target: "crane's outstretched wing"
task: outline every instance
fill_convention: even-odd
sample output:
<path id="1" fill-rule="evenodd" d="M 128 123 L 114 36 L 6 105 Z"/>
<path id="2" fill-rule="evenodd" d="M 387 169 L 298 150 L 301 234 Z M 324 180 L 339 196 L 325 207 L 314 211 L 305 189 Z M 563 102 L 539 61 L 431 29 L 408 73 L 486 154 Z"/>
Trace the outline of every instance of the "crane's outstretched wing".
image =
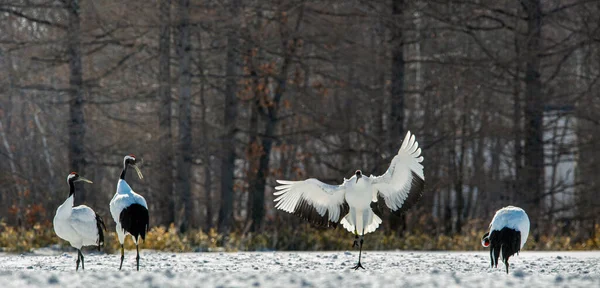
<path id="1" fill-rule="evenodd" d="M 330 185 L 323 183 L 316 179 L 313 178 L 302 181 L 294 181 L 276 180 L 281 185 L 275 186 L 276 191 L 274 195 L 279 196 L 274 200 L 276 203 L 275 207 L 279 209 L 296 215 L 318 226 L 330 227 L 328 226 L 336 227 L 344 216 L 348 213 L 349 207 L 345 200 L 345 189 L 343 185 Z"/>
<path id="2" fill-rule="evenodd" d="M 420 149 L 414 135 L 408 131 L 403 141 L 398 153 L 393 159 L 388 169 L 383 175 L 376 177 L 372 175 L 370 177 L 372 181 L 373 189 L 373 201 L 381 203 L 377 198 L 383 198 L 386 205 L 395 215 L 400 216 L 418 202 L 422 195 L 424 188 L 424 178 L 423 167 L 421 163 L 423 160 Z"/>

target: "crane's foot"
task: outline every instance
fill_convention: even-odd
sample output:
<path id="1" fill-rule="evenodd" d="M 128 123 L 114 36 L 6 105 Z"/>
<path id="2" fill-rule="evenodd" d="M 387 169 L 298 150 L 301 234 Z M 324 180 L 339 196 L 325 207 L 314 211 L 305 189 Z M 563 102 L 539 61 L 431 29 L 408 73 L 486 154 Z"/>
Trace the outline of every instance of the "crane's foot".
<path id="1" fill-rule="evenodd" d="M 360 268 L 365 269 L 359 261 L 358 264 L 352 267 L 352 269 L 357 270 Z"/>

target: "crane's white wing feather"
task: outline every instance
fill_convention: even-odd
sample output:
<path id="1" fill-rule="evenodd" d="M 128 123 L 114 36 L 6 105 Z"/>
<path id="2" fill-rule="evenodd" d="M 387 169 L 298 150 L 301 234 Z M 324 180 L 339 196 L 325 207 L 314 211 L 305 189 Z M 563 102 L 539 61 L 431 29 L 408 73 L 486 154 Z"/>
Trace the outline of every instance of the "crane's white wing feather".
<path id="1" fill-rule="evenodd" d="M 81 238 L 84 246 L 93 245 L 98 245 L 99 233 L 97 226 L 96 213 L 89 207 L 85 205 L 80 205 L 72 209 L 71 217 L 69 223 Z"/>
<path id="2" fill-rule="evenodd" d="M 376 177 L 372 175 L 370 177 L 372 181 L 373 191 L 373 201 L 377 202 L 378 195 L 384 199 L 386 205 L 396 214 L 400 214 L 409 209 L 419 200 L 423 192 L 424 186 L 424 178 L 421 151 L 414 135 L 408 131 L 397 154 L 392 160 L 388 169 L 383 175 Z"/>
<path id="3" fill-rule="evenodd" d="M 312 178 L 302 181 L 294 181 L 276 180 L 280 185 L 274 187 L 277 191 L 273 194 L 278 197 L 274 200 L 276 203 L 275 207 L 279 209 L 296 215 L 314 224 L 322 226 L 336 226 L 344 216 L 348 213 L 349 207 L 345 200 L 345 189 L 343 185 L 332 185 L 326 184 L 316 179 Z"/>
<path id="4" fill-rule="evenodd" d="M 148 209 L 147 203 L 144 197 L 134 192 L 125 180 L 120 179 L 117 186 L 117 191 L 114 196 L 110 203 L 110 208 L 111 214 L 115 223 L 119 223 L 120 214 L 122 210 L 128 207 L 133 204 L 139 204 Z"/>
<path id="5" fill-rule="evenodd" d="M 506 227 L 521 232 L 521 239 L 520 248 L 523 247 L 527 240 L 530 228 L 530 222 L 528 216 L 525 211 L 521 208 L 513 206 L 507 206 L 497 211 L 494 216 L 490 225 L 490 233 L 495 230 L 499 231 Z"/>

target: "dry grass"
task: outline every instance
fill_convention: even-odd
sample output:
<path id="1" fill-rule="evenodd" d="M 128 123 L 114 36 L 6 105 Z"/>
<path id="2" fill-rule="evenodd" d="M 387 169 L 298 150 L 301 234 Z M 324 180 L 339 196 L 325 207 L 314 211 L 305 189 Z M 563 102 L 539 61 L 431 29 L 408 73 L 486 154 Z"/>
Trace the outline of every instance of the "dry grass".
<path id="1" fill-rule="evenodd" d="M 314 229 L 307 225 L 293 229 L 281 229 L 258 234 L 249 233 L 244 235 L 235 232 L 228 235 L 219 234 L 214 229 L 207 232 L 196 230 L 184 234 L 178 233 L 173 225 L 167 229 L 161 226 L 152 228 L 148 234 L 146 240 L 142 245 L 143 248 L 175 252 L 208 251 L 249 251 L 282 250 L 312 251 L 325 250 L 342 250 L 351 249 L 352 237 L 348 232 L 341 229 L 330 230 Z M 420 232 L 407 232 L 400 235 L 381 232 L 372 233 L 367 236 L 366 249 L 371 250 L 447 250 L 468 251 L 481 250 L 480 237 L 484 231 L 477 229 L 471 229 L 459 235 L 432 235 Z M 0 221 L 0 250 L 8 252 L 22 252 L 55 244 L 66 248 L 70 245 L 56 236 L 51 226 L 36 224 L 30 229 L 19 229 L 8 226 Z M 576 242 L 569 236 L 541 236 L 539 242 L 535 242 L 531 234 L 526 245 L 526 250 L 589 250 L 598 249 L 599 237 Z M 104 250 L 108 253 L 113 253 L 119 250 L 119 245 L 115 232 L 107 232 L 105 238 L 106 243 Z M 126 240 L 126 249 L 134 249 L 133 241 Z M 597 225 L 595 234 L 600 236 L 600 225 Z"/>

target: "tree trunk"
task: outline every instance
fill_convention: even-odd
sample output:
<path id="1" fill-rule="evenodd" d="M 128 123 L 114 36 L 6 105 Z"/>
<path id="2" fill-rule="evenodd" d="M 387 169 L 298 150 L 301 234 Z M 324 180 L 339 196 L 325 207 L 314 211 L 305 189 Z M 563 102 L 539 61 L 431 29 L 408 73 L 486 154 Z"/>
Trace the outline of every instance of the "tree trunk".
<path id="1" fill-rule="evenodd" d="M 265 211 L 264 207 L 266 178 L 268 177 L 269 173 L 270 154 L 275 136 L 275 130 L 278 120 L 278 110 L 281 99 L 286 90 L 287 76 L 292 63 L 292 58 L 296 52 L 298 38 L 294 37 L 291 40 L 291 44 L 288 44 L 290 39 L 289 34 L 284 26 L 282 29 L 281 41 L 284 52 L 284 59 L 278 76 L 277 83 L 272 101 L 272 105 L 268 105 L 265 117 L 266 125 L 264 135 L 261 140 L 261 144 L 263 151 L 259 160 L 259 165 L 255 179 L 255 181 L 251 187 L 253 195 L 253 210 L 252 218 L 253 220 L 251 230 L 256 231 L 260 230 Z M 301 7 L 293 33 L 294 35 L 299 31 L 300 25 L 303 19 L 304 7 Z M 280 25 L 284 25 L 284 20 L 280 19 Z"/>
<path id="2" fill-rule="evenodd" d="M 254 92 L 254 99 L 251 100 L 249 104 L 249 111 L 250 117 L 248 131 L 249 129 L 249 141 L 246 154 L 248 159 L 248 182 L 251 189 L 254 182 L 255 183 L 256 174 L 258 169 L 261 150 L 259 150 L 260 145 L 260 141 L 258 133 L 259 127 L 259 112 L 261 99 L 265 99 L 264 91 L 261 89 L 260 80 L 254 64 L 252 60 L 250 60 L 248 66 L 250 70 L 250 76 L 252 80 L 252 88 Z M 248 211 L 247 220 L 249 222 L 253 221 L 252 214 L 254 203 L 254 195 L 249 191 L 248 195 L 247 210 Z M 252 58 L 251 53 L 248 53 L 250 59 Z"/>
<path id="3" fill-rule="evenodd" d="M 221 141 L 223 149 L 221 168 L 221 203 L 219 213 L 219 224 L 218 228 L 220 232 L 225 233 L 231 229 L 233 218 L 234 173 L 236 153 L 235 152 L 235 143 L 237 111 L 237 79 L 235 74 L 238 70 L 238 60 L 239 38 L 237 21 L 239 8 L 241 4 L 239 0 L 232 0 L 230 8 L 231 18 L 234 24 L 229 29 L 227 40 L 226 63 L 225 102 L 223 123 L 225 132 Z"/>
<path id="4" fill-rule="evenodd" d="M 377 157 L 373 157 L 374 163 L 373 162 L 374 172 L 383 173 L 387 167 L 383 167 L 390 164 L 380 159 L 380 155 L 384 155 L 388 147 L 385 142 L 386 137 L 384 129 L 384 122 L 386 107 L 385 92 L 386 88 L 386 74 L 385 69 L 374 69 L 373 74 L 373 85 L 379 88 L 374 91 L 374 97 L 376 98 L 373 117 L 374 121 L 374 136 L 380 139 L 377 144 L 376 153 Z M 379 38 L 375 38 L 375 34 L 371 44 L 375 52 L 373 56 L 373 63 L 376 63 L 376 67 L 385 67 L 387 60 L 386 53 L 387 47 L 377 44 L 385 41 L 385 32 L 379 34 Z M 384 31 L 381 19 L 377 24 L 376 28 L 382 31 Z"/>
<path id="5" fill-rule="evenodd" d="M 209 231 L 212 227 L 213 213 L 212 191 L 211 154 L 211 150 L 208 145 L 209 141 L 207 119 L 206 115 L 208 110 L 205 100 L 204 85 L 204 81 L 201 86 L 200 98 L 201 102 L 202 109 L 202 115 L 201 119 L 203 135 L 203 143 L 204 151 L 203 155 L 204 161 L 204 189 L 205 193 L 206 213 L 206 217 L 205 221 L 206 231 Z"/>
<path id="6" fill-rule="evenodd" d="M 456 166 L 455 182 L 456 204 L 456 211 L 455 232 L 461 233 L 463 222 L 462 223 L 465 203 L 465 201 L 463 192 L 464 188 L 464 168 L 466 148 L 466 139 L 468 123 L 469 107 L 467 95 L 462 95 L 463 103 L 460 128 L 461 133 L 460 142 L 460 155 L 455 155 L 454 158 L 458 162 Z M 456 145 L 455 141 L 452 145 Z"/>
<path id="7" fill-rule="evenodd" d="M 405 115 L 404 110 L 404 84 L 405 72 L 403 35 L 403 20 L 404 0 L 393 0 L 392 12 L 395 25 L 391 28 L 393 37 L 392 44 L 392 52 L 391 91 L 391 102 L 390 127 L 389 150 L 392 156 L 397 153 L 398 143 L 404 134 L 404 119 Z"/>
<path id="8" fill-rule="evenodd" d="M 395 24 L 392 28 L 392 53 L 391 82 L 391 102 L 390 100 L 391 109 L 389 130 L 388 149 L 391 158 L 395 155 L 399 149 L 398 145 L 405 133 L 403 124 L 405 116 L 404 107 L 404 84 L 405 72 L 403 36 L 404 6 L 404 0 L 393 0 L 392 5 L 392 16 Z M 406 226 L 406 220 L 404 216 L 399 218 L 390 213 L 390 226 L 393 232 Z"/>
<path id="9" fill-rule="evenodd" d="M 159 54 L 159 67 L 158 76 L 159 88 L 158 92 L 159 132 L 158 143 L 159 141 L 159 151 L 156 188 L 158 187 L 157 197 L 162 200 L 164 206 L 162 224 L 167 226 L 171 223 L 175 223 L 175 197 L 173 188 L 174 180 L 173 173 L 174 169 L 173 164 L 173 146 L 171 126 L 172 108 L 171 90 L 170 55 L 171 32 L 170 27 L 171 22 L 170 18 L 171 0 L 161 0 L 159 5 L 160 15 Z"/>
<path id="10" fill-rule="evenodd" d="M 519 37 L 520 37 L 519 33 L 515 33 L 515 52 L 517 61 L 515 61 L 515 73 L 513 87 L 513 122 L 514 144 L 515 177 L 514 182 L 513 201 L 523 201 L 523 183 L 522 179 L 523 153 L 522 141 L 523 139 L 521 117 L 522 119 L 521 94 L 521 62 L 520 60 L 521 52 Z"/>
<path id="11" fill-rule="evenodd" d="M 255 182 L 256 173 L 258 169 L 261 150 L 259 134 L 259 119 L 261 106 L 260 102 L 266 99 L 265 91 L 267 83 L 263 82 L 263 78 L 258 69 L 259 59 L 263 59 L 263 52 L 260 46 L 252 41 L 245 42 L 245 63 L 244 63 L 251 81 L 251 88 L 253 92 L 253 97 L 248 102 L 248 112 L 249 116 L 248 127 L 248 142 L 246 150 L 247 167 L 246 180 L 248 184 L 246 204 L 246 227 L 252 228 L 252 221 L 254 201 L 252 190 L 252 186 Z M 247 28 L 251 26 L 253 29 L 260 30 L 262 21 L 260 20 L 262 13 L 260 9 L 256 8 L 255 12 L 259 19 L 255 19 Z M 249 29 L 244 29 L 244 37 L 248 39 L 252 39 L 252 35 Z"/>
<path id="12" fill-rule="evenodd" d="M 470 190 L 468 206 L 466 208 L 466 217 L 472 218 L 476 218 L 478 210 L 482 208 L 480 202 L 481 196 L 487 193 L 486 184 L 487 174 L 484 165 L 486 161 L 484 154 L 485 148 L 486 150 L 485 140 L 488 136 L 486 132 L 489 129 L 487 124 L 488 122 L 488 112 L 485 107 L 488 107 L 485 99 L 482 94 L 475 96 L 480 99 L 479 108 L 481 112 L 480 127 L 476 146 L 473 150 L 472 162 L 474 187 L 477 189 L 477 193 L 475 194 L 472 187 Z M 487 207 L 483 207 L 483 209 L 487 209 Z"/>
<path id="13" fill-rule="evenodd" d="M 184 216 L 181 223 L 180 231 L 183 232 L 190 228 L 193 208 L 192 202 L 190 176 L 191 170 L 192 156 L 191 141 L 192 143 L 191 126 L 191 86 L 190 55 L 191 51 L 189 18 L 190 0 L 179 0 L 178 13 L 180 18 L 179 29 L 178 53 L 179 59 L 179 138 L 179 158 L 177 162 L 178 166 L 177 172 L 178 178 L 178 186 L 177 190 L 182 196 L 182 200 L 184 208 Z"/>
<path id="14" fill-rule="evenodd" d="M 214 207 L 212 189 L 212 151 L 210 144 L 210 138 L 211 134 L 207 120 L 207 114 L 210 108 L 206 102 L 206 78 L 203 71 L 205 66 L 202 55 L 201 49 L 197 49 L 197 55 L 201 77 L 200 81 L 200 106 L 202 107 L 201 122 L 202 140 L 201 147 L 203 147 L 201 155 L 203 159 L 204 185 L 203 185 L 205 196 L 205 200 L 204 202 L 206 211 L 205 218 L 205 231 L 209 232 L 213 225 Z M 199 47 L 202 47 L 202 40 L 200 31 L 196 31 L 196 35 Z"/>
<path id="15" fill-rule="evenodd" d="M 524 6 L 528 16 L 528 29 L 526 59 L 526 73 L 525 82 L 526 86 L 525 129 L 525 165 L 524 169 L 525 175 L 524 179 L 525 187 L 525 192 L 530 193 L 528 210 L 533 226 L 533 234 L 536 240 L 539 235 L 539 231 L 537 231 L 537 223 L 541 212 L 542 198 L 544 187 L 543 183 L 544 171 L 543 130 L 543 110 L 542 87 L 540 76 L 540 56 L 541 44 L 542 12 L 540 0 L 528 0 Z"/>
<path id="16" fill-rule="evenodd" d="M 66 2 L 66 7 L 68 14 L 67 41 L 67 51 L 70 73 L 69 86 L 69 102 L 70 118 L 68 127 L 69 133 L 69 162 L 71 170 L 84 174 L 85 165 L 84 150 L 85 123 L 84 114 L 84 95 L 83 90 L 82 59 L 80 33 L 80 6 L 78 0 L 70 0 Z M 81 203 L 85 202 L 85 193 L 79 193 L 76 202 Z"/>

